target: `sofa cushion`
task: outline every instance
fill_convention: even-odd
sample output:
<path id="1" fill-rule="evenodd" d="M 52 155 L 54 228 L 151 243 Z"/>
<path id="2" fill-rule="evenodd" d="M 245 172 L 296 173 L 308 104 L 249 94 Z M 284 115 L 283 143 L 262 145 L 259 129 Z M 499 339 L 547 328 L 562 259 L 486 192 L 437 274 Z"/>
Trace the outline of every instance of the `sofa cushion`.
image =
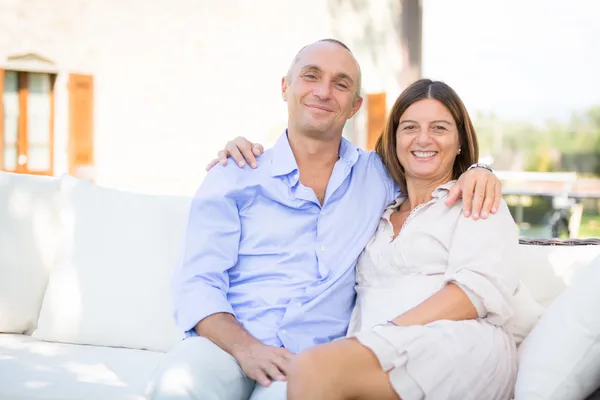
<path id="1" fill-rule="evenodd" d="M 0 332 L 9 333 L 22 333 L 34 329 L 47 283 L 49 270 L 53 262 L 56 245 L 56 233 L 59 227 L 58 206 L 58 179 L 0 172 Z"/>
<path id="2" fill-rule="evenodd" d="M 6 400 L 41 399 L 65 400 L 78 399 L 142 400 L 147 381 L 163 355 L 162 353 L 136 350 L 42 342 L 25 335 L 0 334 L 0 399 Z"/>
<path id="3" fill-rule="evenodd" d="M 558 246 L 520 245 L 518 258 L 521 281 L 528 289 L 535 300 L 546 309 L 570 284 L 576 273 L 591 262 L 596 256 L 600 255 L 600 245 L 574 246 Z"/>
<path id="4" fill-rule="evenodd" d="M 519 350 L 520 357 L 518 374 L 515 392 L 515 399 L 575 399 L 583 399 L 600 386 L 600 313 L 598 309 L 600 302 L 600 255 L 592 263 L 578 271 L 572 278 L 572 283 L 547 309 L 538 323 L 522 344 Z"/>
<path id="5" fill-rule="evenodd" d="M 170 288 L 173 269 L 181 257 L 190 199 L 184 198 L 139 194 L 104 188 L 72 177 L 65 177 L 60 185 L 65 204 L 62 215 L 65 225 L 65 232 L 56 265 L 51 274 L 34 337 L 43 340 L 71 343 L 166 351 L 181 339 L 183 332 L 175 325 L 172 314 L 172 298 Z"/>
<path id="6" fill-rule="evenodd" d="M 511 300 L 511 305 L 513 309 L 513 315 L 506 323 L 506 328 L 513 336 L 517 344 L 520 345 L 537 323 L 545 310 L 533 297 L 527 287 L 521 281 L 516 293 Z"/>

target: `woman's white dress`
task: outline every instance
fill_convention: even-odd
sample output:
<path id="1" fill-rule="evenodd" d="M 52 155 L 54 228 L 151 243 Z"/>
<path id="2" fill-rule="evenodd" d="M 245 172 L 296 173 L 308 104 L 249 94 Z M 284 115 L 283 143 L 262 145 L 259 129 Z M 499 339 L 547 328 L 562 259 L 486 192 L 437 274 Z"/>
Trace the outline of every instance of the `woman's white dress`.
<path id="1" fill-rule="evenodd" d="M 506 204 L 502 202 L 500 209 L 486 219 L 475 220 L 462 216 L 462 203 L 449 207 L 444 204 L 451 182 L 435 189 L 432 200 L 411 213 L 397 238 L 392 241 L 394 233 L 389 217 L 404 199 L 400 197 L 384 214 L 376 233 L 360 257 L 357 268 L 357 303 L 350 322 L 349 335 L 356 338 L 375 353 L 385 371 L 389 372 L 391 384 L 403 400 L 424 399 L 475 399 L 479 400 L 510 399 L 516 378 L 517 360 L 516 346 L 512 335 L 502 327 L 512 314 L 510 299 L 519 284 L 514 258 L 518 244 L 518 232 Z M 478 319 L 458 322 L 443 320 L 423 326 L 398 327 L 392 326 L 379 326 L 416 306 L 449 283 L 454 282 L 466 292 L 480 315 Z"/>

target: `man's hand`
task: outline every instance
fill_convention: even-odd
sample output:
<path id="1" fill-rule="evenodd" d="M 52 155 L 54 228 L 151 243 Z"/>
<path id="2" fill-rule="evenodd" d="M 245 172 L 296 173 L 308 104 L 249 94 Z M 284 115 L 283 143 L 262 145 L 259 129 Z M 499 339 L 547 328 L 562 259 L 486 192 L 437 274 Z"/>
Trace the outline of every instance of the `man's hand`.
<path id="1" fill-rule="evenodd" d="M 262 343 L 257 343 L 238 351 L 233 354 L 240 364 L 241 367 L 248 377 L 255 380 L 260 384 L 266 387 L 270 385 L 272 381 L 285 381 L 288 373 L 291 360 L 294 354 L 284 348 L 263 345 Z"/>
<path id="2" fill-rule="evenodd" d="M 257 168 L 256 156 L 260 156 L 264 151 L 263 146 L 257 143 L 252 143 L 243 137 L 238 137 L 233 140 L 228 142 L 227 143 L 224 150 L 219 151 L 217 159 L 213 159 L 206 167 L 207 171 L 219 163 L 222 165 L 227 165 L 227 159 L 230 155 L 241 169 L 248 163 L 252 168 Z"/>
<path id="3" fill-rule="evenodd" d="M 501 181 L 493 174 L 485 168 L 474 168 L 460 175 L 457 183 L 451 188 L 445 204 L 449 206 L 454 205 L 457 200 L 462 197 L 463 201 L 463 212 L 465 217 L 472 216 L 475 221 L 481 216 L 484 219 L 488 217 L 489 213 L 496 213 L 500 204 L 502 197 Z"/>

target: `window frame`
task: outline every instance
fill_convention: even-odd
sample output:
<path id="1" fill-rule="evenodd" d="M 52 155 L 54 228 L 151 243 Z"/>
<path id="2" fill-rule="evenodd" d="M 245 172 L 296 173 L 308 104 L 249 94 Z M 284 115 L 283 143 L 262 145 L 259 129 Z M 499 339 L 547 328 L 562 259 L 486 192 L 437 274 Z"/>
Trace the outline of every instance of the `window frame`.
<path id="1" fill-rule="evenodd" d="M 45 175 L 52 176 L 54 172 L 54 156 L 55 134 L 54 130 L 55 120 L 55 86 L 57 75 L 54 73 L 31 71 L 25 71 L 7 68 L 8 69 L 0 69 L 0 170 L 2 171 L 35 175 Z M 28 97 L 29 93 L 28 82 L 29 74 L 40 73 L 48 75 L 50 79 L 50 91 L 49 95 L 50 103 L 49 132 L 49 166 L 47 170 L 32 170 L 28 169 L 29 155 L 28 128 L 27 124 L 28 114 Z M 5 74 L 8 71 L 18 73 L 18 81 L 19 115 L 17 133 L 17 165 L 15 170 L 7 170 L 4 165 L 4 147 L 5 143 L 4 130 L 4 116 L 3 101 Z M 26 156 L 26 161 L 22 164 L 18 163 L 21 156 Z"/>

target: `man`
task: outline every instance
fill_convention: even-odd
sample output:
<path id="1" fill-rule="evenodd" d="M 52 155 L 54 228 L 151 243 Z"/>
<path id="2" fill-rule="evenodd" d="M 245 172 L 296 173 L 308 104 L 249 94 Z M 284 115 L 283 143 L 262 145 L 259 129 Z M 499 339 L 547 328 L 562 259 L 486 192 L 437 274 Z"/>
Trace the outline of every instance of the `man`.
<path id="1" fill-rule="evenodd" d="M 338 41 L 327 39 L 306 46 L 298 53 L 282 83 L 282 95 L 288 106 L 288 127 L 273 149 L 264 152 L 257 167 L 218 166 L 209 171 L 192 202 L 184 259 L 174 278 L 175 319 L 188 337 L 167 355 L 152 380 L 149 398 L 155 399 L 285 399 L 285 377 L 294 353 L 345 335 L 354 301 L 354 268 L 358 257 L 376 229 L 384 208 L 397 197 L 397 190 L 377 155 L 359 150 L 342 137 L 343 125 L 360 109 L 360 67 L 349 49 Z M 487 171 L 480 169 L 464 173 L 480 183 L 487 181 L 493 190 L 499 182 Z"/>

